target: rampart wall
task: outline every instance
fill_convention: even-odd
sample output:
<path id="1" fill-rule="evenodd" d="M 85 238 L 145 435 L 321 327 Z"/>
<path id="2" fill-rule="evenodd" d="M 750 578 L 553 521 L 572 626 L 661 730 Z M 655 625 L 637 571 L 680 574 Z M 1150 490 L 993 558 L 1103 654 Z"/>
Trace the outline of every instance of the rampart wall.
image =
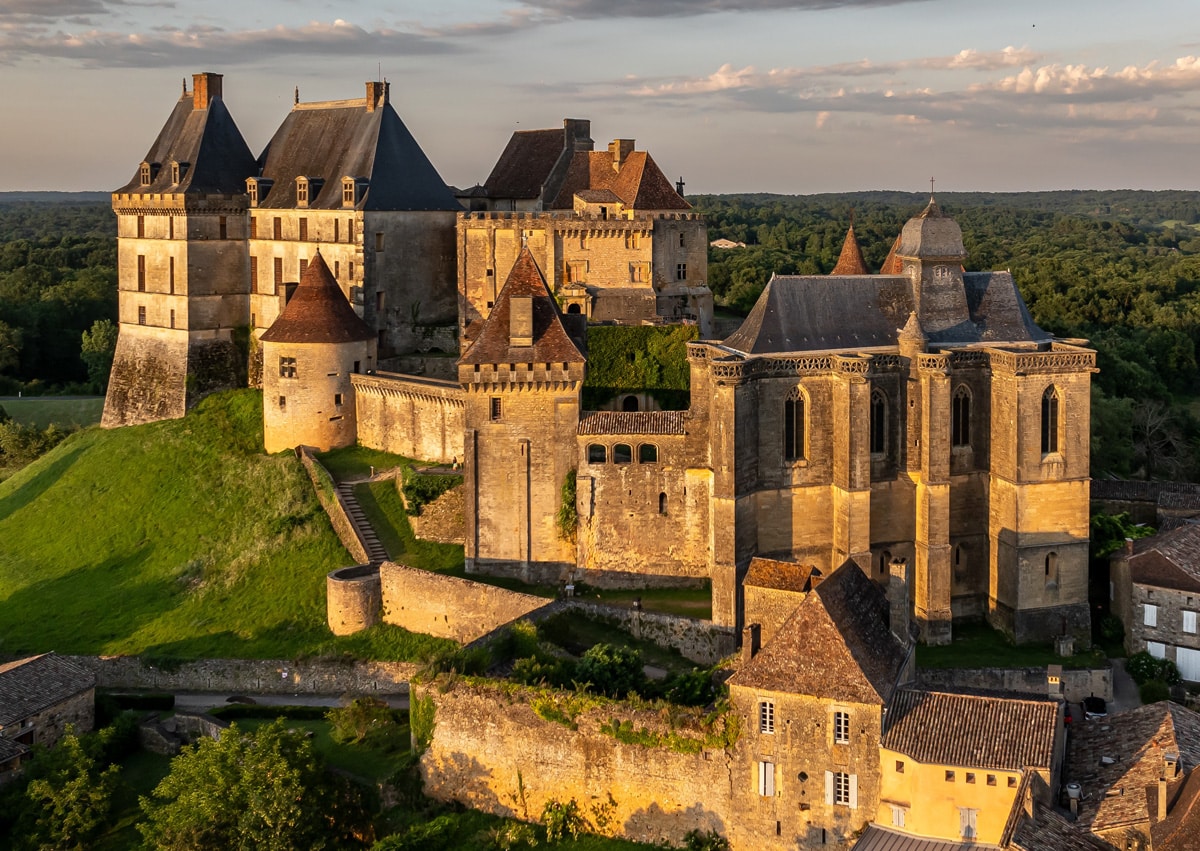
<path id="1" fill-rule="evenodd" d="M 377 565 L 366 564 L 338 569 L 329 573 L 326 580 L 327 610 L 327 623 L 334 635 L 346 635 L 367 629 L 379 622 L 382 611 L 382 599 L 380 573 Z"/>
<path id="2" fill-rule="evenodd" d="M 131 656 L 68 656 L 69 660 L 96 674 L 98 687 L 116 689 L 148 689 L 166 691 L 191 691 L 272 694 L 391 694 L 408 692 L 408 682 L 419 667 L 414 663 L 359 660 L 270 660 L 202 659 L 172 664 Z"/>
<path id="3" fill-rule="evenodd" d="M 310 448 L 301 446 L 296 451 L 314 486 L 318 498 L 342 544 L 354 559 L 360 564 L 368 563 L 370 558 L 337 494 L 332 478 L 328 472 L 314 456 Z"/>
<path id="4" fill-rule="evenodd" d="M 616 624 L 637 638 L 653 642 L 661 646 L 678 650 L 685 658 L 703 665 L 711 665 L 737 652 L 738 636 L 733 628 L 717 626 L 708 621 L 655 612 L 591 603 L 577 598 L 564 601 L 561 610 L 578 612 L 590 618 Z"/>
<path id="5" fill-rule="evenodd" d="M 422 460 L 449 463 L 464 458 L 465 398 L 462 388 L 455 382 L 391 373 L 377 373 L 373 375 L 353 375 L 352 382 L 355 392 L 358 426 L 358 442 L 364 446 Z"/>
<path id="6" fill-rule="evenodd" d="M 590 819 L 592 806 L 614 800 L 610 832 L 636 841 L 682 843 L 685 833 L 696 828 L 728 834 L 732 777 L 741 775 L 732 768 L 728 753 L 721 745 L 701 746 L 699 742 L 709 730 L 676 728 L 678 733 L 698 742 L 690 753 L 664 745 L 627 744 L 600 730 L 618 720 L 629 721 L 629 730 L 663 735 L 669 732 L 660 712 L 636 712 L 623 705 L 591 698 L 591 707 L 576 712 L 568 702 L 560 706 L 571 726 L 542 719 L 532 707 L 537 700 L 522 692 L 460 681 L 443 691 L 444 684 L 414 687 L 414 699 L 431 698 L 436 705 L 431 743 L 419 762 L 426 793 L 437 800 L 452 801 L 499 815 L 536 821 L 547 802 L 576 800 Z"/>

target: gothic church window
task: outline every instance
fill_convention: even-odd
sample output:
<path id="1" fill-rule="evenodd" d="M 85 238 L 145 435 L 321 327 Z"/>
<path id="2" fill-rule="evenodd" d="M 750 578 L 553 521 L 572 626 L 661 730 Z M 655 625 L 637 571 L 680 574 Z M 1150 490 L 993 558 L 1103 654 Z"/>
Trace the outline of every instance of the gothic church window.
<path id="1" fill-rule="evenodd" d="M 1041 417 L 1041 448 L 1042 454 L 1058 453 L 1059 410 L 1060 406 L 1059 394 L 1055 386 L 1051 385 L 1045 391 L 1042 398 Z"/>
<path id="2" fill-rule="evenodd" d="M 806 456 L 806 401 L 803 393 L 799 387 L 793 387 L 789 393 L 784 403 L 784 443 L 783 452 L 785 461 L 794 461 L 803 460 Z"/>
<path id="3" fill-rule="evenodd" d="M 971 441 L 970 417 L 971 413 L 971 394 L 967 387 L 960 385 L 955 391 L 952 401 L 952 446 L 959 447 L 969 446 Z"/>
<path id="4" fill-rule="evenodd" d="M 607 460 L 607 447 L 602 444 L 589 444 L 587 451 L 587 462 L 590 464 L 604 464 Z"/>
<path id="5" fill-rule="evenodd" d="M 881 390 L 874 390 L 871 396 L 870 405 L 870 454 L 875 455 L 884 455 L 887 451 L 887 429 L 888 423 L 886 398 Z"/>

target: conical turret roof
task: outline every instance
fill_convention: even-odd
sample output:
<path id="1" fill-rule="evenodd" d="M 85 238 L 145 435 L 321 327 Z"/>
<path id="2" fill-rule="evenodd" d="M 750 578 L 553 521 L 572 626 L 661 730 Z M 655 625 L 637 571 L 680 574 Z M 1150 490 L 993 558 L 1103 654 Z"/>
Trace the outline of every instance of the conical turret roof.
<path id="1" fill-rule="evenodd" d="M 870 274 L 857 240 L 853 222 L 848 229 L 842 249 L 837 262 L 830 274 L 835 276 L 850 275 L 861 275 Z"/>
<path id="2" fill-rule="evenodd" d="M 349 304 L 319 251 L 310 262 L 293 295 L 273 324 L 261 337 L 261 341 L 276 343 L 343 343 L 372 340 L 375 335 Z"/>

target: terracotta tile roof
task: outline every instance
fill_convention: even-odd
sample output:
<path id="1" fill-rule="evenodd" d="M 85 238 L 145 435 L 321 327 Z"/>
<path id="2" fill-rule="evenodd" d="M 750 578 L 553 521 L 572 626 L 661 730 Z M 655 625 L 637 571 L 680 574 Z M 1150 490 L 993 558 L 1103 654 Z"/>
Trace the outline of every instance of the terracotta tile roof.
<path id="1" fill-rule="evenodd" d="M 949 693 L 906 689 L 898 692 L 888 708 L 888 720 L 881 746 L 904 754 L 919 762 L 973 768 L 1018 771 L 1027 768 L 1050 769 L 1058 721 L 1058 702 L 1047 699 L 1013 699 L 979 694 Z"/>
<path id="2" fill-rule="evenodd" d="M 578 435 L 685 435 L 687 411 L 652 411 L 636 412 L 595 411 L 583 413 L 577 428 Z"/>
<path id="3" fill-rule="evenodd" d="M 291 298 L 273 324 L 261 337 L 262 341 L 276 343 L 344 343 L 374 339 L 375 335 L 349 304 L 319 251 L 310 262 Z"/>
<path id="4" fill-rule="evenodd" d="M 855 234 L 854 226 L 852 224 L 847 232 L 838 260 L 830 274 L 835 276 L 846 275 L 865 275 L 870 274 Z"/>
<path id="5" fill-rule="evenodd" d="M 792 615 L 782 624 L 770 643 L 728 680 L 731 685 L 866 704 L 886 704 L 905 666 L 909 649 L 892 634 L 887 624 L 887 602 L 882 592 L 854 562 L 847 561 L 808 593 Z"/>
<path id="6" fill-rule="evenodd" d="M 185 93 L 175 106 L 145 158 L 145 162 L 160 164 L 158 173 L 149 185 L 141 186 L 140 165 L 132 180 L 115 192 L 122 193 L 192 193 L 243 194 L 246 190 L 246 179 L 259 173 L 254 157 L 220 97 L 212 97 L 207 109 L 195 109 L 193 94 Z M 188 164 L 179 184 L 173 184 L 170 164 L 174 161 Z"/>
<path id="7" fill-rule="evenodd" d="M 959 851 L 963 849 L 972 849 L 982 851 L 998 847 L 986 844 L 958 842 L 941 839 L 934 839 L 916 836 L 872 823 L 868 825 L 865 831 L 850 851 Z"/>
<path id="8" fill-rule="evenodd" d="M 342 209 L 342 177 L 367 178 L 367 187 L 355 208 L 366 210 L 459 210 L 463 209 L 390 103 L 368 112 L 366 99 L 296 105 L 284 120 L 259 158 L 262 176 L 275 182 L 259 203 L 259 208 L 296 208 L 296 178 L 304 176 L 324 180 L 316 196 L 309 199 L 309 209 Z"/>
<path id="9" fill-rule="evenodd" d="M 1134 542 L 1134 554 L 1128 558 L 1132 582 L 1185 591 L 1200 591 L 1200 524 L 1185 523 L 1172 529 Z"/>
<path id="10" fill-rule="evenodd" d="M 1148 790 L 1156 792 L 1158 779 L 1163 774 L 1165 754 L 1176 754 L 1182 771 L 1192 771 L 1200 762 L 1200 715 L 1167 700 L 1107 718 L 1074 723 L 1069 741 L 1064 782 L 1078 782 L 1082 787 L 1083 798 L 1080 809 L 1080 822 L 1095 831 L 1136 823 L 1148 824 L 1151 812 Z"/>
<path id="11" fill-rule="evenodd" d="M 483 323 L 474 342 L 460 360 L 459 364 L 544 363 L 582 362 L 586 359 L 566 331 L 558 305 L 550 293 L 544 278 L 528 248 L 523 247 L 514 264 L 492 310 Z M 533 346 L 512 347 L 510 337 L 511 300 L 515 296 L 532 296 Z"/>
<path id="12" fill-rule="evenodd" d="M 807 593 L 821 580 L 821 572 L 815 566 L 759 557 L 753 557 L 743 584 L 756 587 Z"/>
<path id="13" fill-rule="evenodd" d="M 48 653 L 0 665 L 0 726 L 6 727 L 95 686 L 95 675 L 76 664 L 53 653 Z"/>
<path id="14" fill-rule="evenodd" d="M 579 151 L 574 153 L 557 197 L 546 205 L 547 209 L 572 209 L 574 196 L 584 191 L 609 190 L 628 208 L 639 210 L 691 210 L 691 205 L 678 194 L 647 152 L 635 151 L 628 153 L 618 170 L 613 168 L 614 156 L 613 151 Z"/>
<path id="15" fill-rule="evenodd" d="M 540 197 L 544 184 L 564 150 L 565 135 L 563 129 L 515 131 L 485 182 L 489 196 L 506 198 L 535 199 Z"/>
<path id="16" fill-rule="evenodd" d="M 898 234 L 880 270 L 880 275 L 898 275 L 903 273 L 902 264 L 898 255 L 901 242 L 901 235 Z"/>

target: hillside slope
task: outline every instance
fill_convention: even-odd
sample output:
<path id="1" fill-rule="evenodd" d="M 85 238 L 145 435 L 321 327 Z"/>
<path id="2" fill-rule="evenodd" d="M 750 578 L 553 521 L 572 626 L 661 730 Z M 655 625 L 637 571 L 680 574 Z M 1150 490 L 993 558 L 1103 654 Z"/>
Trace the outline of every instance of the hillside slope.
<path id="1" fill-rule="evenodd" d="M 144 653 L 157 656 L 278 657 L 346 651 L 379 658 L 415 658 L 444 642 L 389 627 L 347 639 L 334 639 L 325 627 L 324 576 L 329 570 L 352 563 L 322 512 L 301 465 L 292 454 L 262 455 L 261 393 L 244 390 L 209 397 L 184 419 L 107 431 L 91 429 L 75 435 L 0 486 L 0 657 L 52 650 L 68 653 Z"/>

